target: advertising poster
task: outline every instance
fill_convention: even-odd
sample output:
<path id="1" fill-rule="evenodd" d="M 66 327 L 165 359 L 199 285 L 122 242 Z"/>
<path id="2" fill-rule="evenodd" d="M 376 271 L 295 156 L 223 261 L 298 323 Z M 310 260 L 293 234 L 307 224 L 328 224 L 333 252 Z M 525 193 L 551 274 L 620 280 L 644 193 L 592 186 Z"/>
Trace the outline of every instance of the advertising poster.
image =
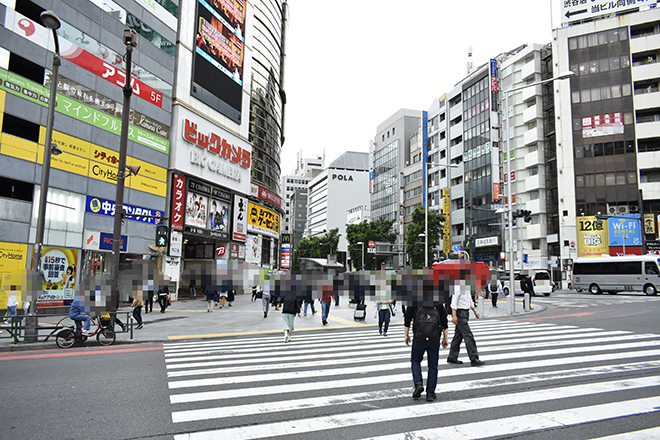
<path id="1" fill-rule="evenodd" d="M 258 232 L 271 237 L 279 238 L 280 232 L 280 216 L 275 212 L 262 206 L 251 203 L 248 203 L 248 231 Z"/>
<path id="2" fill-rule="evenodd" d="M 194 192 L 188 191 L 188 194 L 186 206 L 186 216 L 185 225 L 206 228 L 207 226 L 207 217 L 208 197 Z"/>
<path id="3" fill-rule="evenodd" d="M 0 308 L 6 308 L 9 293 L 4 289 L 5 281 L 9 280 L 10 274 L 25 268 L 28 260 L 28 245 L 26 244 L 4 242 L 0 242 Z"/>
<path id="4" fill-rule="evenodd" d="M 44 277 L 43 286 L 43 291 L 39 297 L 39 307 L 46 306 L 61 306 L 68 305 L 74 298 L 77 275 L 78 250 L 72 249 L 44 247 L 42 260 L 41 271 Z"/>
<path id="5" fill-rule="evenodd" d="M 577 217 L 578 257 L 599 257 L 605 254 L 609 254 L 608 227 L 608 221 L 604 219 L 599 227 L 595 216 L 584 216 Z"/>
<path id="6" fill-rule="evenodd" d="M 623 134 L 624 132 L 623 117 L 621 112 L 607 114 L 584 117 L 582 119 L 582 124 L 583 138 L 602 136 L 617 134 Z"/>
<path id="7" fill-rule="evenodd" d="M 641 235 L 641 227 L 640 220 L 638 215 L 623 215 L 608 219 L 607 223 L 608 227 L 609 242 L 609 246 L 627 246 L 632 247 L 637 246 L 641 246 L 642 242 Z"/>
<path id="8" fill-rule="evenodd" d="M 255 235 L 247 234 L 246 249 L 246 254 L 245 258 L 246 262 L 258 265 L 262 264 L 261 263 L 261 259 L 262 247 L 261 236 Z"/>
<path id="9" fill-rule="evenodd" d="M 225 234 L 229 234 L 229 229 L 230 207 L 229 203 L 216 199 L 211 198 L 210 201 L 209 224 L 209 229 L 220 232 Z"/>

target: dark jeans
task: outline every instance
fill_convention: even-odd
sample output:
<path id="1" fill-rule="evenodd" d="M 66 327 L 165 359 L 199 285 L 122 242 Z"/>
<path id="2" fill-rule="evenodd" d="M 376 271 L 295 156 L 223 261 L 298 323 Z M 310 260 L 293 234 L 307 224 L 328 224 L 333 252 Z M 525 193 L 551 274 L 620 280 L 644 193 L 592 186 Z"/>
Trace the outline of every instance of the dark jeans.
<path id="1" fill-rule="evenodd" d="M 142 318 L 141 316 L 142 306 L 138 306 L 133 309 L 133 315 L 138 324 L 138 325 L 142 325 Z"/>
<path id="2" fill-rule="evenodd" d="M 453 338 L 451 342 L 450 350 L 447 360 L 457 360 L 459 354 L 460 346 L 463 340 L 465 340 L 465 344 L 468 352 L 468 355 L 471 361 L 478 359 L 479 357 L 475 341 L 468 323 L 469 317 L 469 310 L 459 309 L 455 312 L 457 313 L 458 323 L 456 324 Z"/>
<path id="3" fill-rule="evenodd" d="M 383 309 L 379 310 L 379 331 L 381 330 L 385 333 L 387 333 L 389 327 L 390 319 L 390 310 L 388 309 Z M 384 329 L 383 327 L 384 324 Z"/>
<path id="4" fill-rule="evenodd" d="M 153 296 L 151 296 L 146 299 L 144 303 L 145 313 L 150 313 L 148 312 L 153 311 Z"/>
<path id="5" fill-rule="evenodd" d="M 427 394 L 435 393 L 437 383 L 438 365 L 440 343 L 419 342 L 413 338 L 411 356 L 411 366 L 414 385 L 423 385 L 423 380 L 421 366 L 421 362 L 426 351 L 428 358 L 428 373 L 426 390 Z"/>
<path id="6" fill-rule="evenodd" d="M 159 296 L 158 302 L 159 302 L 161 309 L 161 313 L 164 313 L 166 308 L 167 308 L 168 302 L 168 300 L 167 296 Z"/>
<path id="7" fill-rule="evenodd" d="M 495 307 L 497 306 L 498 293 L 497 291 L 495 292 L 490 292 L 492 297 L 492 306 Z"/>

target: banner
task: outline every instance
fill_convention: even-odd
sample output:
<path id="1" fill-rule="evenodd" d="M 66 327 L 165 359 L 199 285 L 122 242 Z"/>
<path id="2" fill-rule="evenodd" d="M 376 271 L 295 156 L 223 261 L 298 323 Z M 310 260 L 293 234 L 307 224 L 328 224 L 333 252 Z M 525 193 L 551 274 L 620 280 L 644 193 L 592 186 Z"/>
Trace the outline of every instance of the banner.
<path id="1" fill-rule="evenodd" d="M 609 250 L 608 229 L 607 220 L 603 220 L 601 225 L 598 224 L 595 216 L 577 217 L 578 257 L 599 257 L 605 254 L 609 254 Z"/>
<path id="2" fill-rule="evenodd" d="M 262 249 L 261 236 L 255 235 L 247 234 L 246 248 L 246 252 L 245 261 L 252 264 L 261 265 L 261 253 Z"/>
<path id="3" fill-rule="evenodd" d="M 256 204 L 249 202 L 248 205 L 248 214 L 247 218 L 248 222 L 247 227 L 247 231 L 258 232 L 271 237 L 279 238 L 280 232 L 280 216 L 276 212 Z"/>
<path id="4" fill-rule="evenodd" d="M 28 260 L 28 244 L 16 243 L 0 242 L 0 308 L 6 308 L 9 292 L 5 290 L 4 285 L 11 273 L 18 271 L 25 268 Z M 18 299 L 19 303 L 22 300 Z"/>
<path id="5" fill-rule="evenodd" d="M 161 211 L 138 207 L 124 203 L 123 206 L 126 211 L 126 215 L 124 218 L 131 220 L 153 224 L 161 224 L 161 220 L 151 216 L 161 217 L 165 214 Z M 86 196 L 85 212 L 114 217 L 116 204 L 114 201 L 98 197 L 89 196 Z M 148 217 L 141 217 L 143 216 L 150 216 Z"/>
<path id="6" fill-rule="evenodd" d="M 68 305 L 74 299 L 77 274 L 78 250 L 72 249 L 44 247 L 40 271 L 43 275 L 43 291 L 40 295 L 38 301 L 40 307 L 44 306 L 49 307 Z"/>

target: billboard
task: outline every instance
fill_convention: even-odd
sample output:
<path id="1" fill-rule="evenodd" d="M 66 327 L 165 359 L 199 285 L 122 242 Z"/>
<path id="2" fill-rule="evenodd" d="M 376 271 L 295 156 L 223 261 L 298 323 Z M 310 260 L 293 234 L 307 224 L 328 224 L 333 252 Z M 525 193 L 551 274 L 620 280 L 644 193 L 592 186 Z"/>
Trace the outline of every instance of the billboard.
<path id="1" fill-rule="evenodd" d="M 256 232 L 275 238 L 279 238 L 280 234 L 280 215 L 276 212 L 259 205 L 248 202 L 247 230 L 251 232 Z"/>
<path id="2" fill-rule="evenodd" d="M 237 123 L 241 123 L 241 118 L 245 39 L 245 18 L 246 6 L 244 0 L 198 0 L 197 5 L 197 12 L 195 24 L 195 35 L 193 61 L 193 69 L 191 94 L 217 110 Z"/>
<path id="3" fill-rule="evenodd" d="M 578 257 L 599 257 L 605 254 L 609 254 L 609 245 L 607 227 L 608 229 L 607 220 L 603 220 L 602 224 L 598 224 L 595 216 L 583 216 L 577 218 Z"/>
<path id="4" fill-rule="evenodd" d="M 583 138 L 620 134 L 624 133 L 623 117 L 621 112 L 613 113 L 598 115 L 583 117 L 582 120 L 582 128 Z"/>

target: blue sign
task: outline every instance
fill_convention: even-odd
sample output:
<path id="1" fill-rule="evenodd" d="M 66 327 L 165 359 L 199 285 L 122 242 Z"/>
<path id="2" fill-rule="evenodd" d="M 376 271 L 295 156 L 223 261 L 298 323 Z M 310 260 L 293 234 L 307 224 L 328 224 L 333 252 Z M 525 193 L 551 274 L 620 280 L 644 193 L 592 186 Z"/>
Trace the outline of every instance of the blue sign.
<path id="1" fill-rule="evenodd" d="M 452 250 L 455 252 L 459 252 L 463 250 L 463 246 L 461 245 L 456 245 L 452 247 Z"/>
<path id="2" fill-rule="evenodd" d="M 607 218 L 608 225 L 609 245 L 612 246 L 623 246 L 625 241 L 625 246 L 641 246 L 642 242 L 641 233 L 641 221 L 638 214 L 630 214 Z"/>
<path id="3" fill-rule="evenodd" d="M 490 75 L 493 76 L 497 76 L 497 62 L 495 59 L 491 59 L 490 62 Z"/>
<path id="4" fill-rule="evenodd" d="M 154 224 L 161 224 L 161 220 L 154 217 L 161 217 L 164 215 L 161 211 L 138 207 L 132 205 L 124 204 L 124 208 L 127 214 L 126 218 L 131 220 Z M 86 200 L 85 211 L 91 213 L 115 217 L 114 216 L 116 203 L 114 201 L 87 195 Z"/>
<path id="5" fill-rule="evenodd" d="M 99 250 L 103 250 L 112 251 L 113 234 L 101 232 L 100 235 Z M 125 235 L 121 235 L 120 252 L 126 252 L 127 246 L 128 236 Z"/>
<path id="6" fill-rule="evenodd" d="M 423 186 L 423 196 L 422 205 L 425 210 L 427 207 L 427 189 L 428 149 L 428 112 L 424 111 L 422 113 L 422 152 L 423 168 L 422 172 Z"/>

